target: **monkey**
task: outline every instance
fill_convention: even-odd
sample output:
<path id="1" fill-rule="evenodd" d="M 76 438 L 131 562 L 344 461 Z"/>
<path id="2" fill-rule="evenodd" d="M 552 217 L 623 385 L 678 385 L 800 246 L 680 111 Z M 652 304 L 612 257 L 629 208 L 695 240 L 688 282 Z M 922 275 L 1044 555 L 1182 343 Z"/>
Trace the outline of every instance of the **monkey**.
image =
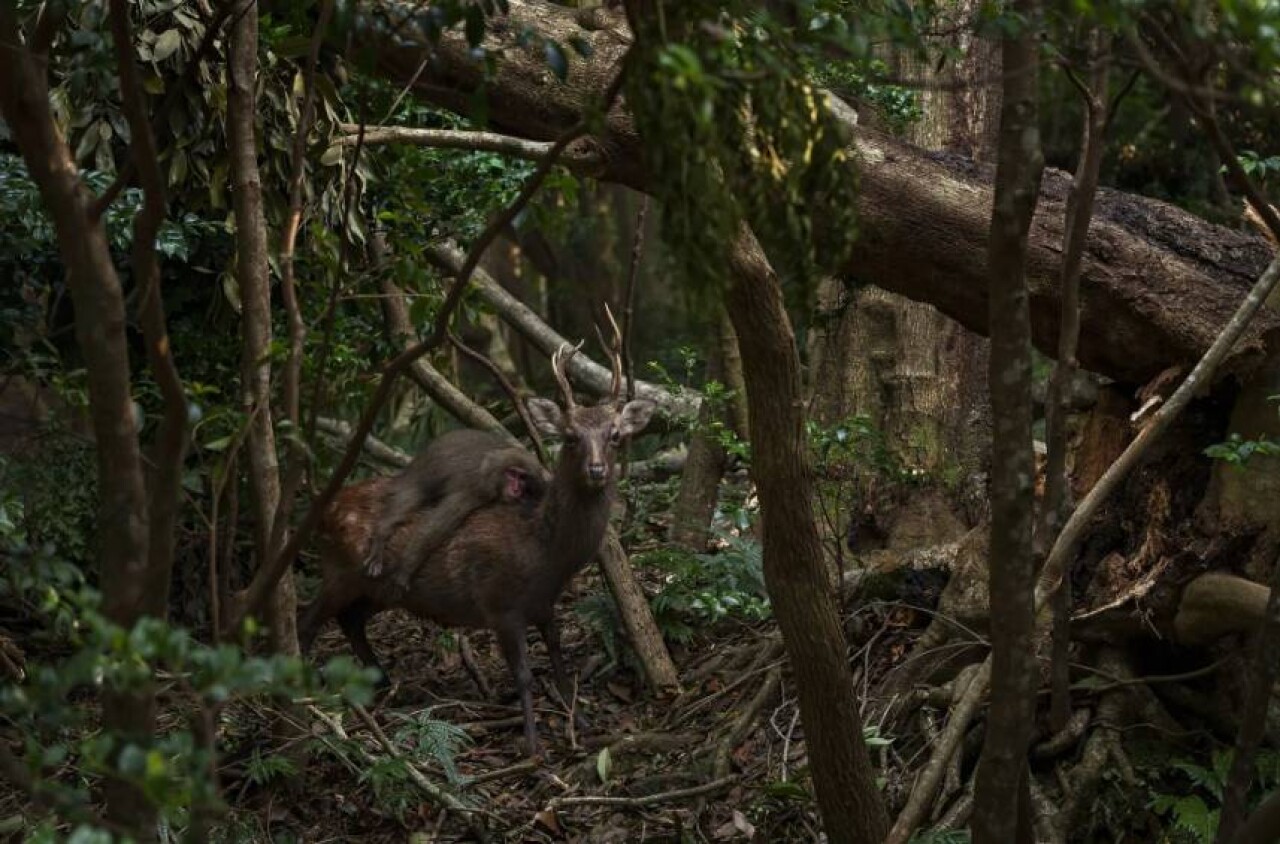
<path id="1" fill-rule="evenodd" d="M 491 503 L 517 503 L 530 512 L 545 495 L 549 483 L 546 471 L 531 454 L 491 432 L 457 429 L 432 440 L 389 485 L 382 503 L 384 508 L 373 533 L 365 571 L 371 577 L 381 577 L 386 570 L 398 590 L 406 590 L 416 571 L 433 549 L 450 537 L 472 511 Z M 386 566 L 386 544 L 399 526 L 420 509 L 430 511 L 419 519 L 401 552 L 399 565 Z"/>

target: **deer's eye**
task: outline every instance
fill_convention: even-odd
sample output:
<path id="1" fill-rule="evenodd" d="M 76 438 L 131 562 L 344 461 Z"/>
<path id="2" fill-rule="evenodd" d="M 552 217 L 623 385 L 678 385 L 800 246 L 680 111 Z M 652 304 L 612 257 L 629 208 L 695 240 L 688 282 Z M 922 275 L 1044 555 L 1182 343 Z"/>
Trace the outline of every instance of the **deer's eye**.
<path id="1" fill-rule="evenodd" d="M 610 442 L 616 445 L 620 442 L 621 437 L 620 433 L 618 429 L 613 429 L 610 434 Z"/>
<path id="2" fill-rule="evenodd" d="M 562 440 L 565 445 L 577 445 L 580 441 L 581 438 L 577 432 L 567 431 L 562 434 Z"/>

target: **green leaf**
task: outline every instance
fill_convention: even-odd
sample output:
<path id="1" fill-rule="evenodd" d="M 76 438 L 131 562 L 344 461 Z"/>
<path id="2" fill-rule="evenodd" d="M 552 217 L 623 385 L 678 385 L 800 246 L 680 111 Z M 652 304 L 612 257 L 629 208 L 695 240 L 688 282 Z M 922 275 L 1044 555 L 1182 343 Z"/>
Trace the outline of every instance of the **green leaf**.
<path id="1" fill-rule="evenodd" d="M 326 149 L 320 159 L 321 166 L 332 166 L 336 165 L 342 160 L 343 150 L 342 146 L 336 144 Z"/>
<path id="2" fill-rule="evenodd" d="M 160 35 L 157 39 L 153 49 L 152 60 L 159 63 L 170 57 L 182 43 L 181 33 L 176 29 L 169 29 Z"/>
<path id="3" fill-rule="evenodd" d="M 184 182 L 188 173 L 188 159 L 186 153 L 180 149 L 175 151 L 170 161 L 169 174 L 169 178 L 168 182 L 170 186 L 178 185 Z"/>
<path id="4" fill-rule="evenodd" d="M 611 754 L 607 746 L 600 751 L 597 757 L 596 764 L 596 771 L 602 783 L 608 783 L 612 768 Z"/>

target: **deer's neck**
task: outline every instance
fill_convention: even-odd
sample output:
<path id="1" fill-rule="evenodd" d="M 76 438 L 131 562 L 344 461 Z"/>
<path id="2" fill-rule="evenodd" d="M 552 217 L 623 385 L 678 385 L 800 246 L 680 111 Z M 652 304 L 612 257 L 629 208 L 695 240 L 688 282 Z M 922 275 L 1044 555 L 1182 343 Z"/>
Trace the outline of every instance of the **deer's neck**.
<path id="1" fill-rule="evenodd" d="M 547 547 L 550 565 L 558 571 L 566 581 L 593 559 L 600 549 L 608 524 L 615 487 L 612 480 L 603 488 L 588 488 L 578 483 L 572 472 L 558 472 L 548 492 L 543 519 L 543 536 Z"/>

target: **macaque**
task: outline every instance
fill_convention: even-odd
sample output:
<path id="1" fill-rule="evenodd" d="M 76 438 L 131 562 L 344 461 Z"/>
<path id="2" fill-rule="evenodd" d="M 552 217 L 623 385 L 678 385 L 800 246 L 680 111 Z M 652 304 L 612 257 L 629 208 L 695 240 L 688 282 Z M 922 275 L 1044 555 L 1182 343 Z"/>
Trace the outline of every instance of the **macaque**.
<path id="1" fill-rule="evenodd" d="M 542 500 L 548 487 L 546 472 L 532 455 L 489 431 L 455 430 L 436 438 L 391 482 L 384 499 L 384 508 L 373 535 L 365 572 L 375 578 L 387 571 L 397 589 L 405 591 L 419 567 L 442 542 L 448 539 L 474 509 L 493 503 L 518 503 L 530 511 Z M 412 516 L 422 510 L 428 511 L 417 519 L 395 565 L 387 565 L 386 544 L 397 529 Z"/>

